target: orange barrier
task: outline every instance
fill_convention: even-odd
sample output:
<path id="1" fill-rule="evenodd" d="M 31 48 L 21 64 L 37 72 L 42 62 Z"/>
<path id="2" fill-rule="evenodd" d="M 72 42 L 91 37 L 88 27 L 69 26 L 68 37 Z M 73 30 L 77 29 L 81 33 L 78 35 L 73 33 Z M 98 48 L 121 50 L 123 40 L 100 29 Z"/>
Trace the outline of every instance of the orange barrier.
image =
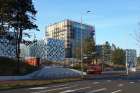
<path id="1" fill-rule="evenodd" d="M 29 57 L 25 59 L 25 63 L 26 63 L 33 66 L 39 66 L 40 64 L 40 59 L 35 57 Z"/>

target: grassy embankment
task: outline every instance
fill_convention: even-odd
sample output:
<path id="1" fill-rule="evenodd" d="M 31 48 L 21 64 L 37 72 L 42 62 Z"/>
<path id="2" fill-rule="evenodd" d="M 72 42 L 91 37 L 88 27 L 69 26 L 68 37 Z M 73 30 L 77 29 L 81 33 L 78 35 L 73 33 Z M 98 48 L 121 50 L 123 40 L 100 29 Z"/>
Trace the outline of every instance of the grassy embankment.
<path id="1" fill-rule="evenodd" d="M 68 78 L 64 79 L 52 80 L 26 80 L 12 81 L 0 81 L 0 90 L 15 89 L 19 88 L 34 87 L 45 85 L 59 83 L 63 83 L 70 82 L 74 81 L 81 80 L 81 78 Z"/>

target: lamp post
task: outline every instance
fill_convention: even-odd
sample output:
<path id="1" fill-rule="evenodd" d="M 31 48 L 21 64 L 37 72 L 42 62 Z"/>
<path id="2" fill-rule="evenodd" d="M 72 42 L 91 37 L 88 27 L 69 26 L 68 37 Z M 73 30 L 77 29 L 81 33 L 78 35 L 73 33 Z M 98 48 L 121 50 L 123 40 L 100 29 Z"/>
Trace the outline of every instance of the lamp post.
<path id="1" fill-rule="evenodd" d="M 127 56 L 128 52 L 127 54 L 127 48 L 126 51 L 126 65 L 125 63 L 126 67 L 126 75 L 128 75 L 128 61 L 127 63 L 128 59 Z"/>
<path id="2" fill-rule="evenodd" d="M 82 35 L 83 35 L 82 32 L 82 23 L 83 19 L 82 21 L 83 14 L 81 17 L 81 25 L 80 23 L 81 27 L 81 78 L 83 78 L 83 48 L 82 50 L 83 46 L 82 45 L 83 41 L 82 38 L 83 40 Z"/>
<path id="3" fill-rule="evenodd" d="M 83 27 L 82 24 L 83 26 L 83 15 L 81 15 L 81 21 L 80 25 L 81 31 L 81 78 L 84 78 L 83 70 L 84 72 L 83 65 L 83 29 L 82 31 Z M 86 14 L 90 13 L 92 11 L 86 11 Z"/>

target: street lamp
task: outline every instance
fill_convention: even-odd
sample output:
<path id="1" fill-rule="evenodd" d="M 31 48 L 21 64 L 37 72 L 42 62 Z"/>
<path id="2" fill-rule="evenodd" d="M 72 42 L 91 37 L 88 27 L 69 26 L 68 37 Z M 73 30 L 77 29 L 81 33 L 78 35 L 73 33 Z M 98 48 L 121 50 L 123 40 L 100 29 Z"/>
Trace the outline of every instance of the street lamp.
<path id="1" fill-rule="evenodd" d="M 83 48 L 82 50 L 83 46 L 83 33 L 82 29 L 83 25 L 82 27 L 83 21 L 83 15 L 81 15 L 81 24 L 80 22 L 81 28 L 81 78 L 83 78 L 84 77 L 83 72 L 84 68 L 83 70 Z M 91 13 L 91 11 L 86 11 L 86 14 Z"/>
<path id="2" fill-rule="evenodd" d="M 126 73 L 128 76 L 128 61 L 127 63 L 128 59 L 127 56 L 128 52 L 127 54 L 127 48 L 126 51 L 126 65 L 125 63 L 126 67 Z"/>

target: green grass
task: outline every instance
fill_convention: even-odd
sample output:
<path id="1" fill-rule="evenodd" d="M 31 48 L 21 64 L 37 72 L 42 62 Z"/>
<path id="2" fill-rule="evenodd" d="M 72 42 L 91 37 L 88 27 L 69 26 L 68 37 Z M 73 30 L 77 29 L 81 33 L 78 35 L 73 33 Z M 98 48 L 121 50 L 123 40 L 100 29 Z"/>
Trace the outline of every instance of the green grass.
<path id="1" fill-rule="evenodd" d="M 27 80 L 13 81 L 4 81 L 0 82 L 0 90 L 15 89 L 19 88 L 32 87 L 45 85 L 59 83 L 63 83 L 75 81 L 79 80 L 83 80 L 80 78 L 64 78 L 66 79 L 52 80 Z"/>

